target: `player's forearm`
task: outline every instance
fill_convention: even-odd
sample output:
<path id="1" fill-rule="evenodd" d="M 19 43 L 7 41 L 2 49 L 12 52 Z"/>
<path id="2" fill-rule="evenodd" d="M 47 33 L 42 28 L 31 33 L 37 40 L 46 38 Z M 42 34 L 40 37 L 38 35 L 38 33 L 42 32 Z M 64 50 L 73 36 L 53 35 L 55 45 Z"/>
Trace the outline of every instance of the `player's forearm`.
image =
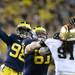
<path id="1" fill-rule="evenodd" d="M 30 47 L 32 48 L 30 49 L 33 49 L 41 47 L 40 42 L 40 41 L 36 42 L 33 42 Z"/>
<path id="2" fill-rule="evenodd" d="M 27 45 L 25 49 L 25 53 L 28 53 L 32 51 L 37 48 L 40 48 L 41 46 L 39 41 L 37 42 L 32 42 L 31 44 Z"/>
<path id="3" fill-rule="evenodd" d="M 40 50 L 40 54 L 43 55 L 49 54 L 50 52 L 48 48 L 49 47 L 41 47 Z"/>

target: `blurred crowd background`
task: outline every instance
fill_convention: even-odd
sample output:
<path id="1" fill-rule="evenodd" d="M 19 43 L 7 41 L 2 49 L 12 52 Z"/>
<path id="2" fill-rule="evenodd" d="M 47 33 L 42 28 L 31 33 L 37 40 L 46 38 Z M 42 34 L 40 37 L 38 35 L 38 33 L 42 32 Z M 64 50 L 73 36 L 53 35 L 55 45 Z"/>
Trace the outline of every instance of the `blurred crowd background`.
<path id="1" fill-rule="evenodd" d="M 4 30 L 9 34 L 13 32 L 14 30 L 15 32 L 16 27 L 18 24 L 19 23 L 23 20 L 26 20 L 26 22 L 31 24 L 32 28 L 33 27 L 40 25 L 44 26 L 47 30 L 48 32 L 48 36 L 51 37 L 52 37 L 53 33 L 60 30 L 60 28 L 62 25 L 67 23 L 69 18 L 70 18 L 70 17 L 75 15 L 75 0 L 0 0 L 0 23 L 4 25 L 0 25 L 1 26 L 5 28 Z M 5 57 L 7 50 L 6 51 L 6 46 L 1 40 L 0 42 L 0 58 L 4 60 L 5 59 L 4 55 Z M 0 62 L 2 62 L 1 59 Z"/>

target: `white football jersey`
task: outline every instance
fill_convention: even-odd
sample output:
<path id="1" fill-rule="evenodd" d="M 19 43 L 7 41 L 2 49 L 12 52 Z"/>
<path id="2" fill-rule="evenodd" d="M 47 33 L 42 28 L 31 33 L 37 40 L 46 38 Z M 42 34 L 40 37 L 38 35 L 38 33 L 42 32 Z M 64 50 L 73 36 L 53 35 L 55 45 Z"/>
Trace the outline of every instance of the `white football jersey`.
<path id="1" fill-rule="evenodd" d="M 68 54 L 64 55 L 64 50 L 63 50 L 60 48 L 62 44 L 62 41 L 54 39 L 47 39 L 45 43 L 46 43 L 46 44 L 50 50 L 52 54 L 52 56 L 54 60 L 55 64 L 55 68 L 56 74 L 54 75 L 75 75 L 75 45 L 73 45 L 73 55 L 74 59 L 72 60 L 70 60 L 70 54 Z"/>

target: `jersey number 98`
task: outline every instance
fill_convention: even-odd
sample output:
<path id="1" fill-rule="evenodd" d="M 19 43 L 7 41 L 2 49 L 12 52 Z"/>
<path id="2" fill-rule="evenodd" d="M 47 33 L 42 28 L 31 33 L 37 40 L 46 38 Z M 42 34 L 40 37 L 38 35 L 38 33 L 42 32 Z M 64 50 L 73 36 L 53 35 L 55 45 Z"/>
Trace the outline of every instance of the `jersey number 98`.
<path id="1" fill-rule="evenodd" d="M 13 49 L 13 52 L 10 52 L 9 55 L 14 58 L 18 58 L 20 61 L 24 62 L 24 46 L 23 48 L 20 44 L 14 43 L 11 48 L 12 51 Z"/>

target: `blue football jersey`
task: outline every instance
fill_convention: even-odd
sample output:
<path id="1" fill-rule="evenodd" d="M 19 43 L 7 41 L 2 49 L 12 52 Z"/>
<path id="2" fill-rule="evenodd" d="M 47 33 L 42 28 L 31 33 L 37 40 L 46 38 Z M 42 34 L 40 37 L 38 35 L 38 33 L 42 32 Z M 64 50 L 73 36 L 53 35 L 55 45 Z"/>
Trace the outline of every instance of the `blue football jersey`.
<path id="1" fill-rule="evenodd" d="M 44 56 L 40 55 L 39 51 L 40 53 L 40 51 L 41 50 L 37 49 L 35 50 L 34 51 L 29 53 L 30 54 L 26 54 L 24 60 L 25 60 L 24 71 L 24 75 L 47 75 L 48 66 L 49 66 L 51 58 L 49 57 L 51 57 L 50 54 L 42 55 Z"/>
<path id="2" fill-rule="evenodd" d="M 22 72 L 23 71 L 23 67 L 24 67 L 24 47 L 31 42 L 29 41 L 29 38 L 24 39 L 14 34 L 13 34 L 9 36 L 4 32 L 0 29 L 0 39 L 2 39 L 7 44 L 7 48 L 8 48 L 8 54 L 7 54 L 7 58 L 6 57 L 5 64 L 7 66 L 18 72 Z M 25 46 L 24 45 L 25 45 Z"/>

